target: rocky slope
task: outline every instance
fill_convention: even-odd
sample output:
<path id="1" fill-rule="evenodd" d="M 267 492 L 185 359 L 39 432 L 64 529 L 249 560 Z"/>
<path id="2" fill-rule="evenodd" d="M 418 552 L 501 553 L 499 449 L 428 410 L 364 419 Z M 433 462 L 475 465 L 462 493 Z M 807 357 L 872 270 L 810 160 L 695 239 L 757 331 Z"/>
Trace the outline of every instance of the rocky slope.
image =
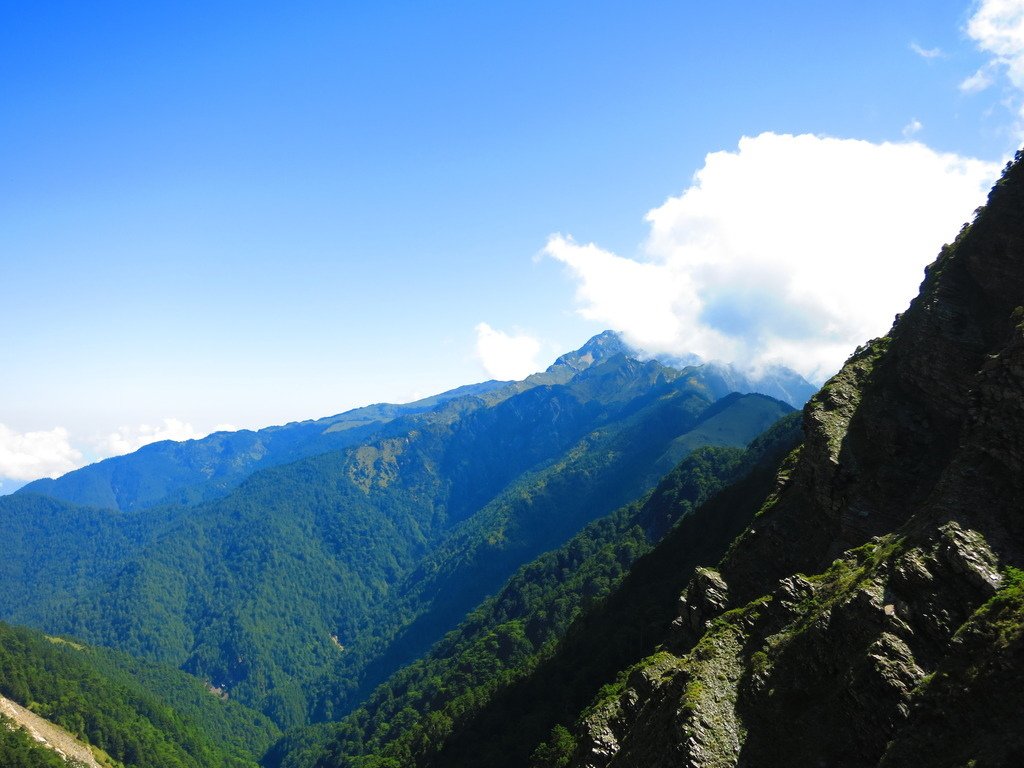
<path id="1" fill-rule="evenodd" d="M 103 768 L 87 745 L 78 740 L 64 729 L 48 721 L 5 697 L 0 696 L 0 715 L 28 733 L 35 742 L 51 750 L 72 766 L 88 768 Z"/>
<path id="2" fill-rule="evenodd" d="M 921 293 L 888 335 L 860 349 L 804 410 L 805 441 L 783 470 L 778 487 L 715 569 L 700 569 L 681 598 L 676 622 L 661 651 L 625 673 L 618 689 L 593 705 L 579 724 L 572 758 L 559 762 L 581 768 L 684 766 L 999 766 L 1024 764 L 1024 580 L 1018 568 L 1024 561 L 1024 218 L 1024 163 L 1019 155 L 990 194 L 988 204 L 928 269 Z"/>

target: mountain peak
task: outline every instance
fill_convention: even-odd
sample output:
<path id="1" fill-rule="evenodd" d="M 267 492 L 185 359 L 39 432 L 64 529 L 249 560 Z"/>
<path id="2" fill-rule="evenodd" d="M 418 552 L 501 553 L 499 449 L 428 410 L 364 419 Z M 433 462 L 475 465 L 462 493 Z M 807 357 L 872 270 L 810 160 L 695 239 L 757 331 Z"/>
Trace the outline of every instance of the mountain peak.
<path id="1" fill-rule="evenodd" d="M 577 372 L 584 370 L 597 363 L 620 354 L 632 356 L 636 356 L 637 351 L 627 344 L 618 332 L 611 330 L 605 330 L 590 339 L 578 349 L 567 353 L 559 357 L 548 369 L 567 368 Z"/>
<path id="2" fill-rule="evenodd" d="M 766 394 L 799 409 L 819 389 L 793 370 L 780 365 L 769 366 L 760 371 L 745 370 L 733 364 L 720 361 L 706 362 L 694 354 L 659 354 L 653 356 L 627 343 L 618 331 L 606 330 L 591 338 L 578 349 L 562 355 L 542 374 L 534 375 L 544 377 L 548 374 L 555 374 L 562 381 L 618 355 L 623 355 L 640 360 L 653 360 L 665 367 L 679 371 L 688 369 L 699 377 L 714 398 L 718 399 L 732 392 Z"/>

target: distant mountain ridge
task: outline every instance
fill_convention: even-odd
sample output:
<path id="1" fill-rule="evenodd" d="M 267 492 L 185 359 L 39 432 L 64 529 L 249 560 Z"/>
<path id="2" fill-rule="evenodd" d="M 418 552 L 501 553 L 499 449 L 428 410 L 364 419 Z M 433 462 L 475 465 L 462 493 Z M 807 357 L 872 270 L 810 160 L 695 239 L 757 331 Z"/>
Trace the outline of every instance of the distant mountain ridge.
<path id="1" fill-rule="evenodd" d="M 376 404 L 357 408 L 334 416 L 264 428 L 256 431 L 217 432 L 199 440 L 157 442 L 145 446 L 130 454 L 109 458 L 54 479 L 46 478 L 29 483 L 15 492 L 23 494 L 37 493 L 78 504 L 133 511 L 167 503 L 191 504 L 222 496 L 254 471 L 356 444 L 367 439 L 396 418 L 436 411 L 452 400 L 482 396 L 507 386 L 507 382 L 489 381 L 461 387 L 407 404 Z"/>
<path id="2" fill-rule="evenodd" d="M 562 355 L 548 368 L 519 382 L 488 381 L 464 386 L 407 404 L 377 404 L 356 408 L 334 416 L 261 429 L 214 433 L 202 439 L 179 442 L 163 441 L 147 445 L 128 455 L 109 458 L 54 479 L 46 478 L 30 482 L 14 493 L 44 495 L 77 504 L 131 512 L 165 504 L 194 504 L 222 497 L 256 471 L 362 443 L 386 431 L 387 424 L 408 417 L 443 418 L 481 404 L 492 406 L 532 387 L 565 384 L 588 369 L 619 356 L 640 361 L 650 359 L 626 343 L 618 332 L 608 330 L 596 335 L 578 349 Z M 761 393 L 800 408 L 816 388 L 790 369 L 772 368 L 755 377 L 722 362 L 679 366 L 683 358 L 675 358 L 665 367 L 685 374 L 713 400 L 733 392 Z"/>
<path id="3" fill-rule="evenodd" d="M 811 397 L 819 389 L 793 370 L 781 365 L 769 366 L 759 371 L 746 371 L 731 364 L 715 361 L 691 366 L 699 371 L 716 396 L 721 397 L 730 392 L 753 393 L 763 394 L 787 403 L 795 408 L 801 408 Z"/>
<path id="4" fill-rule="evenodd" d="M 756 369 L 749 369 L 718 360 L 704 361 L 696 354 L 676 355 L 651 355 L 627 342 L 619 332 L 607 330 L 592 338 L 580 348 L 558 358 L 548 371 L 559 368 L 580 371 L 598 361 L 621 355 L 641 360 L 654 360 L 662 365 L 694 377 L 706 386 L 716 399 L 733 392 L 763 394 L 787 403 L 794 408 L 801 408 L 819 388 L 793 370 L 777 363 Z"/>

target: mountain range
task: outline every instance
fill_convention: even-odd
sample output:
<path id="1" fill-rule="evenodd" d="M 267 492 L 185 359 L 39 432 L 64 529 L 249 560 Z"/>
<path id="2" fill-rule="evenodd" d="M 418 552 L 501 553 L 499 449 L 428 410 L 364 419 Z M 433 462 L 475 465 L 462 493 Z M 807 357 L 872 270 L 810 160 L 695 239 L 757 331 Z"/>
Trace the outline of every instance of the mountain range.
<path id="1" fill-rule="evenodd" d="M 0 500 L 0 517 L 8 533 L 0 576 L 7 588 L 0 599 L 0 617 L 180 668 L 236 701 L 259 710 L 283 728 L 341 716 L 399 666 L 418 657 L 526 562 L 563 543 L 586 525 L 648 491 L 662 475 L 698 446 L 742 446 L 792 408 L 779 401 L 757 394 L 717 396 L 721 383 L 698 368 L 678 370 L 632 356 L 616 334 L 604 333 L 523 382 L 491 382 L 465 387 L 409 405 L 375 405 L 325 419 L 252 432 L 218 433 L 199 441 L 158 443 L 51 480 L 38 481 Z"/>
<path id="2" fill-rule="evenodd" d="M 648 355 L 626 343 L 618 333 L 605 330 L 574 351 L 559 357 L 548 369 L 521 382 L 490 381 L 465 386 L 404 405 L 383 403 L 357 408 L 338 415 L 252 431 L 218 432 L 198 440 L 157 442 L 145 446 L 132 454 L 106 459 L 55 479 L 45 478 L 24 485 L 18 492 L 40 494 L 77 504 L 130 511 L 165 504 L 191 504 L 224 496 L 254 471 L 365 443 L 396 419 L 427 415 L 468 404 L 493 405 L 534 386 L 564 384 L 588 367 L 619 355 L 645 361 Z M 721 362 L 700 363 L 692 357 L 659 359 L 665 366 L 694 378 L 694 385 L 714 400 L 732 392 L 766 394 L 799 409 L 817 389 L 793 370 L 777 366 L 755 374 Z"/>
<path id="3" fill-rule="evenodd" d="M 320 420 L 144 448 L 1 497 L 0 618 L 20 626 L 0 625 L 0 695 L 59 726 L 109 766 L 610 768 L 745 766 L 1011 766 L 1024 764 L 1024 520 L 1024 157 L 1017 155 L 974 218 L 928 268 L 920 294 L 885 337 L 866 342 L 818 393 L 791 372 L 771 369 L 756 379 L 721 364 L 650 358 L 607 331 L 524 381 L 480 383 L 408 405 L 375 405 Z M 5 720 L 0 749 L 11 765 L 46 765 L 51 755 Z"/>

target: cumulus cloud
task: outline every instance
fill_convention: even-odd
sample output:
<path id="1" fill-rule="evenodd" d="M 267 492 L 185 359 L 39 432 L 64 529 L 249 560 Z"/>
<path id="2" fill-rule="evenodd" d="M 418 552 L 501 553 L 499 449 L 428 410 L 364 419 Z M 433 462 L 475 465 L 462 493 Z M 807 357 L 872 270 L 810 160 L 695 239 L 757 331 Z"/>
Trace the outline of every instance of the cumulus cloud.
<path id="1" fill-rule="evenodd" d="M 132 427 L 124 426 L 96 441 L 95 448 L 98 454 L 104 457 L 116 456 L 130 453 L 145 445 L 155 442 L 166 440 L 181 441 L 205 437 L 209 433 L 198 431 L 190 424 L 175 418 L 164 418 L 160 424 L 154 425 L 144 424 Z M 218 425 L 213 431 L 234 430 L 230 425 Z"/>
<path id="2" fill-rule="evenodd" d="M 536 359 L 541 349 L 541 343 L 531 336 L 524 334 L 510 335 L 492 328 L 486 323 L 481 323 L 476 326 L 477 339 L 476 344 L 476 356 L 490 377 L 500 380 L 510 380 L 521 379 L 540 369 Z"/>
<path id="3" fill-rule="evenodd" d="M 935 59 L 943 56 L 942 50 L 938 47 L 927 49 L 915 42 L 911 42 L 909 46 L 913 52 L 922 58 L 927 59 Z"/>
<path id="4" fill-rule="evenodd" d="M 653 353 L 693 354 L 755 367 L 780 362 L 817 381 L 834 372 L 857 344 L 884 333 L 916 293 L 925 267 L 982 201 L 1000 166 L 933 150 L 919 143 L 875 143 L 815 136 L 766 134 L 740 140 L 738 150 L 710 153 L 688 189 L 646 214 L 651 232 L 639 256 L 631 259 L 559 234 L 549 238 L 545 253 L 566 265 L 577 282 L 576 297 L 582 316 L 622 331 L 630 342 Z"/>
<path id="5" fill-rule="evenodd" d="M 34 431 L 19 433 L 0 423 L 0 476 L 14 480 L 27 481 L 45 477 L 56 477 L 82 465 L 83 454 L 70 444 L 68 430 L 59 427 L 46 431 Z"/>

